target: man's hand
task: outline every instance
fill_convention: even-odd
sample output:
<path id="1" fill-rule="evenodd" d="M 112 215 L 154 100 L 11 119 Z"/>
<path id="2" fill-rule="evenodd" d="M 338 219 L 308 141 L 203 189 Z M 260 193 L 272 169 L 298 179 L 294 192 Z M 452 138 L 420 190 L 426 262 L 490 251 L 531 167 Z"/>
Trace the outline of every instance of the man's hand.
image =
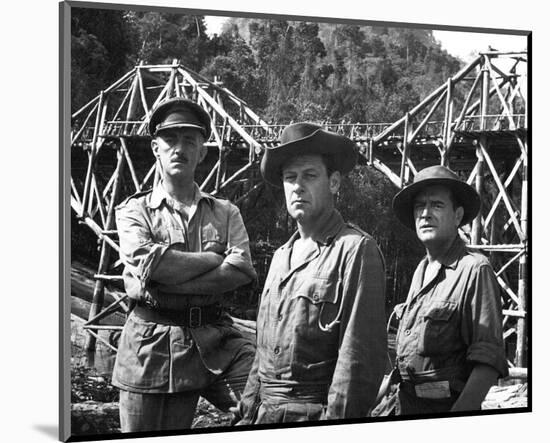
<path id="1" fill-rule="evenodd" d="M 240 410 L 240 404 L 234 407 L 230 407 L 229 410 L 233 415 L 232 420 L 231 418 L 230 426 L 234 426 L 243 419 L 242 418 Z"/>

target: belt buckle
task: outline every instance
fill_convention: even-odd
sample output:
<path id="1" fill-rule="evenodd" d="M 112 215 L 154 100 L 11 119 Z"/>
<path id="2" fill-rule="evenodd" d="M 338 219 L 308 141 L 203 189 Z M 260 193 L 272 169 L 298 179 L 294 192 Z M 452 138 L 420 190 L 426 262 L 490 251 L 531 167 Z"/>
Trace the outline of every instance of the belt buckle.
<path id="1" fill-rule="evenodd" d="M 202 312 L 201 307 L 194 306 L 189 309 L 189 327 L 192 328 L 196 328 L 201 326 L 202 320 Z"/>

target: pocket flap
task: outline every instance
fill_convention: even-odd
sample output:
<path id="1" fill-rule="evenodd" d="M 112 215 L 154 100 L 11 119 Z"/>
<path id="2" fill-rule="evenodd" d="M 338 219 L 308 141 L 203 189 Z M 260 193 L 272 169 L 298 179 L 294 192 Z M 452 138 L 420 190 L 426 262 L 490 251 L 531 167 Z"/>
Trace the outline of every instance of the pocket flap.
<path id="1" fill-rule="evenodd" d="M 445 302 L 443 303 L 439 303 L 432 306 L 430 310 L 425 314 L 425 317 L 434 320 L 448 321 L 456 310 L 456 303 L 450 302 Z"/>
<path id="2" fill-rule="evenodd" d="M 308 276 L 304 281 L 304 282 L 296 292 L 296 297 L 304 297 L 310 300 L 314 304 L 329 302 L 334 304 L 337 300 L 337 293 L 336 289 L 337 283 L 331 279 L 315 276 Z"/>

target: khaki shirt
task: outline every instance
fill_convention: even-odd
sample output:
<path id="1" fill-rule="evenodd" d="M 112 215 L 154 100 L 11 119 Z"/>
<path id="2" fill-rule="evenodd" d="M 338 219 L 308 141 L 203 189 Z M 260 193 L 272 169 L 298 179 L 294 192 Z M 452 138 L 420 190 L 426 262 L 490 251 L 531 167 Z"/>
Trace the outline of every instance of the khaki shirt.
<path id="1" fill-rule="evenodd" d="M 179 203 L 171 199 L 160 183 L 153 190 L 137 194 L 126 199 L 116 210 L 116 220 L 120 242 L 120 255 L 125 265 L 123 275 L 126 293 L 131 299 L 163 308 L 170 308 L 170 295 L 158 293 L 155 282 L 150 279 L 152 274 L 167 248 L 175 248 L 190 252 L 200 252 L 211 251 L 225 255 L 224 261 L 256 280 L 256 274 L 251 262 L 248 236 L 238 208 L 229 201 L 215 198 L 200 191 L 195 183 L 195 198 L 188 217 L 184 215 Z M 227 368 L 244 341 L 227 316 L 215 325 L 207 325 L 197 328 L 163 325 L 143 320 L 133 311 L 127 320 L 121 337 L 113 374 L 113 384 L 123 389 L 138 392 L 175 392 L 201 388 L 211 373 L 219 374 Z M 178 296 L 180 307 L 183 296 L 190 306 L 202 306 L 224 301 L 221 289 L 219 294 Z"/>
<path id="2" fill-rule="evenodd" d="M 374 240 L 362 231 L 345 223 L 338 212 L 334 211 L 325 229 L 316 241 L 317 249 L 294 268 L 290 268 L 290 259 L 298 233 L 294 234 L 289 241 L 275 252 L 261 298 L 257 323 L 257 354 L 242 399 L 243 424 L 254 422 L 254 416 L 261 402 L 269 402 L 271 398 L 284 398 L 287 402 L 304 401 L 326 404 L 326 419 L 366 416 L 376 396 L 387 361 L 386 353 L 387 339 L 385 327 L 384 294 L 385 283 L 383 258 Z"/>
<path id="3" fill-rule="evenodd" d="M 487 258 L 479 253 L 468 251 L 459 236 L 441 261 L 439 270 L 433 279 L 422 285 L 422 280 L 428 261 L 426 257 L 421 261 L 414 274 L 406 303 L 403 305 L 397 337 L 397 366 L 403 378 L 416 383 L 439 381 L 448 381 L 452 391 L 460 392 L 468 378 L 474 365 L 480 363 L 489 365 L 496 369 L 503 378 L 508 372 L 503 343 L 500 290 L 493 271 Z"/>

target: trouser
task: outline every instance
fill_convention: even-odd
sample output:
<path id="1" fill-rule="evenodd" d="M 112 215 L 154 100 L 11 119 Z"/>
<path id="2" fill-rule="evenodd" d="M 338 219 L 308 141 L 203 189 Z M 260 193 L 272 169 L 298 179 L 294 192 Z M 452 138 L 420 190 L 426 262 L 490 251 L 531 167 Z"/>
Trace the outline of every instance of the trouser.
<path id="1" fill-rule="evenodd" d="M 414 384 L 406 382 L 400 382 L 398 390 L 398 398 L 396 406 L 396 415 L 404 415 L 427 414 L 440 413 L 450 411 L 452 407 L 458 398 L 460 392 L 451 391 L 450 397 L 438 399 L 428 398 L 421 398 L 416 395 Z"/>
<path id="2" fill-rule="evenodd" d="M 119 405 L 121 432 L 133 432 L 157 430 L 179 430 L 191 428 L 198 400 L 200 395 L 218 408 L 227 412 L 229 408 L 237 405 L 245 386 L 250 371 L 254 356 L 254 347 L 251 345 L 242 347 L 226 371 L 219 375 L 212 374 L 210 383 L 203 389 L 176 393 L 139 393 L 120 390 L 120 401 Z"/>
<path id="3" fill-rule="evenodd" d="M 326 405 L 321 403 L 297 402 L 290 401 L 272 403 L 268 401 L 262 401 L 253 424 L 280 423 L 302 422 L 322 420 L 325 416 L 326 410 Z"/>
<path id="4" fill-rule="evenodd" d="M 271 383 L 263 381 L 260 385 L 259 395 L 260 401 L 258 408 L 253 419 L 254 424 L 279 423 L 302 422 L 323 420 L 326 414 L 328 384 L 321 384 L 313 386 L 304 385 L 300 386 L 293 385 L 292 387 L 279 382 Z"/>

